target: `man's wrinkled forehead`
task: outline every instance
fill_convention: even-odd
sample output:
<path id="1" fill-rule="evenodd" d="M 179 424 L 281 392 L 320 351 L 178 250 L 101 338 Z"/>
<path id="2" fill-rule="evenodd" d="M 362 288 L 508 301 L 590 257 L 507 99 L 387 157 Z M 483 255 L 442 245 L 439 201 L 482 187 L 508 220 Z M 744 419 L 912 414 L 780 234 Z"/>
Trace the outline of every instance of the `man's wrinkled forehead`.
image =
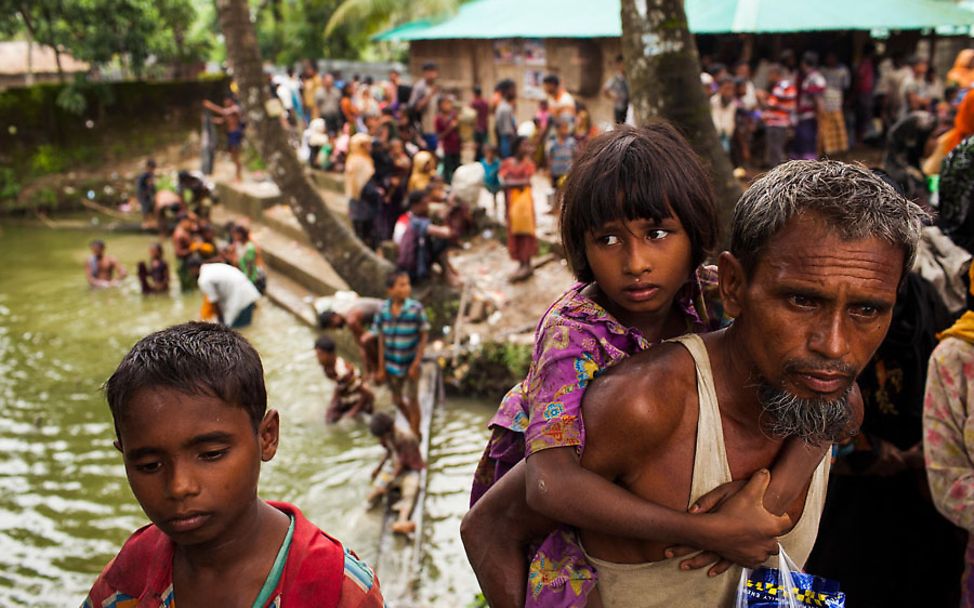
<path id="1" fill-rule="evenodd" d="M 844 234 L 842 229 L 820 215 L 804 213 L 794 216 L 776 233 L 769 240 L 762 249 L 757 260 L 758 266 L 765 263 L 779 266 L 783 263 L 812 271 L 831 268 L 838 272 L 846 271 L 855 274 L 877 278 L 892 279 L 897 285 L 901 279 L 905 253 L 902 247 L 876 236 L 850 237 Z"/>

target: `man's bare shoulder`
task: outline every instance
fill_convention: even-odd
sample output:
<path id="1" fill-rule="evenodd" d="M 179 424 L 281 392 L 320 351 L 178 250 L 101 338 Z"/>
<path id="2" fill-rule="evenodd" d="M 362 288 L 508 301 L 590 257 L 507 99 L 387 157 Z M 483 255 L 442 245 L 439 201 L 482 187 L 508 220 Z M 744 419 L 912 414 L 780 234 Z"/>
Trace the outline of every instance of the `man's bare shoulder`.
<path id="1" fill-rule="evenodd" d="M 613 426 L 622 425 L 638 429 L 641 435 L 666 436 L 682 418 L 688 398 L 696 399 L 696 373 L 693 358 L 683 346 L 675 343 L 664 343 L 628 358 L 610 369 L 590 385 L 583 399 L 583 408 L 587 427 L 596 427 L 612 418 Z"/>

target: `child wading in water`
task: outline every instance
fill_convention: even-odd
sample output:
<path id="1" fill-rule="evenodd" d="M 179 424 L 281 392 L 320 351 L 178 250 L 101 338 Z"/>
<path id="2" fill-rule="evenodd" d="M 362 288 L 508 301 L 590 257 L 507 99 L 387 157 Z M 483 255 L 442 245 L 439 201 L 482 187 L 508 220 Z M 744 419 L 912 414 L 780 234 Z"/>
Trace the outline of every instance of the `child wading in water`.
<path id="1" fill-rule="evenodd" d="M 344 418 L 353 418 L 362 413 L 372 414 L 373 409 L 374 395 L 365 383 L 355 366 L 336 354 L 336 345 L 330 338 L 323 336 L 316 339 L 315 348 L 316 357 L 326 376 L 336 384 L 331 403 L 325 415 L 326 423 L 333 424 Z"/>
<path id="2" fill-rule="evenodd" d="M 661 122 L 639 129 L 622 126 L 590 141 L 576 161 L 566 182 L 561 217 L 562 240 L 570 266 L 579 281 L 551 306 L 538 325 L 531 367 L 524 381 L 510 390 L 490 424 L 493 432 L 475 476 L 471 500 L 472 507 L 461 527 L 465 548 L 489 603 L 494 606 L 599 606 L 596 569 L 588 563 L 571 526 L 582 525 L 622 537 L 659 540 L 708 550 L 684 562 L 686 569 L 713 565 L 712 576 L 728 568 L 730 562 L 753 564 L 764 560 L 788 522 L 765 509 L 780 513 L 801 491 L 825 452 L 792 440 L 774 471 L 763 504 L 723 487 L 700 499 L 698 513 L 678 512 L 647 502 L 580 466 L 579 457 L 586 443 L 581 404 L 586 386 L 612 365 L 665 339 L 714 330 L 721 326 L 715 268 L 701 264 L 717 242 L 717 219 L 709 178 L 686 141 L 669 125 Z M 715 513 L 703 513 L 725 498 L 726 502 Z M 537 546 L 532 558 L 526 550 Z"/>
<path id="3" fill-rule="evenodd" d="M 391 507 L 397 514 L 397 519 L 391 526 L 392 531 L 399 534 L 410 534 L 416 530 L 416 524 L 411 519 L 412 512 L 416 504 L 420 482 L 420 472 L 425 466 L 420 450 L 417 436 L 409 430 L 396 426 L 394 419 L 388 413 L 378 412 L 372 416 L 369 425 L 371 434 L 377 438 L 386 451 L 383 458 L 373 471 L 371 476 L 373 487 L 367 499 L 370 508 L 376 506 L 381 498 L 394 488 L 398 488 L 400 492 L 399 497 Z M 384 471 L 385 465 L 391 459 L 393 463 L 392 471 Z"/>

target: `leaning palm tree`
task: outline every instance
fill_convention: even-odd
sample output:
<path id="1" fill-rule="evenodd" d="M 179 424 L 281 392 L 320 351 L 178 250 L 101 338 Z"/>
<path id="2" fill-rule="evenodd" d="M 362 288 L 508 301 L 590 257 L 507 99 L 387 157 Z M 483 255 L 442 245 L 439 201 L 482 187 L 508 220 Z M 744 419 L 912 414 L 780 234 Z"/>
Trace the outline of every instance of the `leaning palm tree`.
<path id="1" fill-rule="evenodd" d="M 296 155 L 288 143 L 286 134 L 278 118 L 279 107 L 269 97 L 255 30 L 247 0 L 217 0 L 219 22 L 226 41 L 227 55 L 238 83 L 241 101 L 246 119 L 256 132 L 254 142 L 276 184 L 314 246 L 352 288 L 365 295 L 379 295 L 385 292 L 384 278 L 393 267 L 387 262 L 378 257 L 358 240 L 349 228 L 328 209 L 319 192 L 313 187 Z"/>
<path id="2" fill-rule="evenodd" d="M 406 2 L 399 0 L 343 0 L 329 20 L 325 29 L 326 37 L 341 25 L 353 22 L 365 26 L 365 30 L 371 34 L 391 26 L 418 19 L 441 17 L 453 14 L 464 0 L 410 0 Z"/>

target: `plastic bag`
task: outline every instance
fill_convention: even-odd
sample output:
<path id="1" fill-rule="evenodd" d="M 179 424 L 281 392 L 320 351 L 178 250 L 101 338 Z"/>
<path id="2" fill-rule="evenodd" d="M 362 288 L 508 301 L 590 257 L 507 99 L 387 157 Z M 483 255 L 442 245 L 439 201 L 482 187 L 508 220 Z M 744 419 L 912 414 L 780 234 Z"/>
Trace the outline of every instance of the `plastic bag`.
<path id="1" fill-rule="evenodd" d="M 845 608 L 845 594 L 840 591 L 837 582 L 802 572 L 779 544 L 778 568 L 743 569 L 738 588 L 736 608 L 802 608 L 806 607 Z"/>

